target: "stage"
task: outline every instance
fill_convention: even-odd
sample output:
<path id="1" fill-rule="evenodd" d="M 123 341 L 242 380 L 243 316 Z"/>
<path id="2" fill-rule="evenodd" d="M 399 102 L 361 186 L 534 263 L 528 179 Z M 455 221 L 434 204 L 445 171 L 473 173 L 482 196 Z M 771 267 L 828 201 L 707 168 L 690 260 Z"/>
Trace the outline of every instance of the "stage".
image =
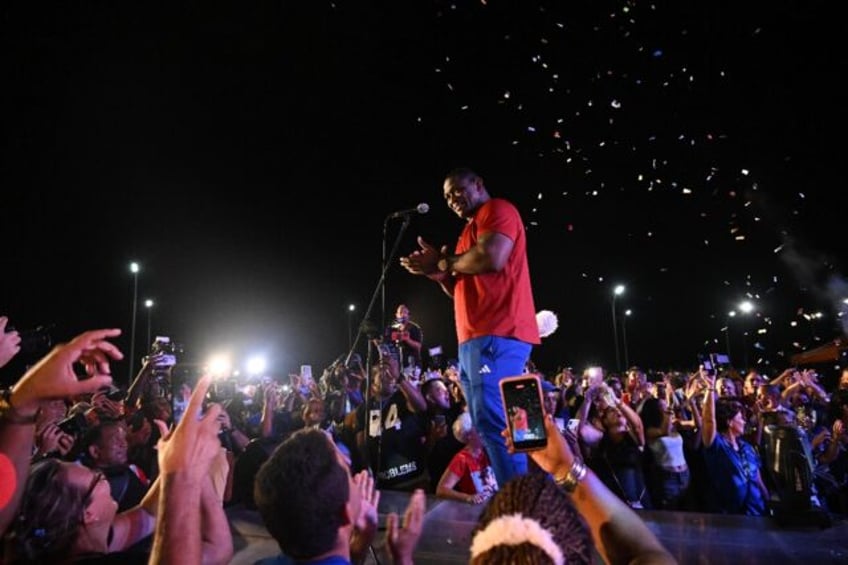
<path id="1" fill-rule="evenodd" d="M 789 563 L 841 564 L 848 563 L 848 522 L 843 518 L 832 518 L 832 526 L 824 528 L 815 525 L 781 526 L 775 519 L 695 513 L 652 511 L 638 511 L 664 545 L 681 564 L 753 564 L 783 565 Z M 416 565 L 431 565 L 449 563 L 467 563 L 471 532 L 482 507 L 441 500 L 428 496 L 424 530 L 414 557 Z M 275 541 L 268 535 L 257 512 L 234 506 L 227 510 L 233 535 L 235 555 L 231 563 L 238 565 L 249 565 L 261 558 L 274 555 L 279 551 Z M 402 516 L 409 497 L 408 493 L 383 491 L 379 507 L 381 529 L 387 513 L 396 512 Z M 392 563 L 383 549 L 384 532 L 380 531 L 374 548 L 376 556 L 369 556 L 367 563 L 379 565 Z"/>

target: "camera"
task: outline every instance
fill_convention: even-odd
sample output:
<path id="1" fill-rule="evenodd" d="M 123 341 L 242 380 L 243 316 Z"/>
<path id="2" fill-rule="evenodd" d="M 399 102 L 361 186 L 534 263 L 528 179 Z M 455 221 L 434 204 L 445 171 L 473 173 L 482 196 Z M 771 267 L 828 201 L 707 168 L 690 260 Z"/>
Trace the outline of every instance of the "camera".
<path id="1" fill-rule="evenodd" d="M 177 363 L 177 355 L 183 353 L 182 347 L 168 337 L 164 336 L 157 336 L 151 346 L 150 357 L 161 356 L 156 361 L 156 368 L 166 367 L 171 367 Z"/>
<path id="2" fill-rule="evenodd" d="M 709 354 L 699 354 L 698 359 L 701 365 L 703 365 L 704 370 L 710 374 L 714 374 L 726 369 L 730 366 L 730 359 L 726 354 L 713 353 Z"/>
<path id="3" fill-rule="evenodd" d="M 126 392 L 122 389 L 114 386 L 112 386 L 107 389 L 106 394 L 107 398 L 112 401 L 119 402 L 124 400 L 126 396 Z"/>
<path id="4" fill-rule="evenodd" d="M 226 379 L 224 380 L 217 380 L 212 383 L 211 392 L 211 399 L 215 402 L 229 401 L 237 397 L 237 381 L 233 379 Z"/>
<path id="5" fill-rule="evenodd" d="M 159 385 L 161 389 L 165 390 L 169 388 L 170 374 L 171 370 L 177 363 L 177 355 L 183 353 L 182 347 L 167 336 L 157 336 L 152 344 L 148 355 L 143 358 L 142 363 L 145 364 L 152 362 L 152 374 L 154 379 Z"/>
<path id="6" fill-rule="evenodd" d="M 79 412 L 64 419 L 57 423 L 57 427 L 69 435 L 75 438 L 81 438 L 87 433 L 89 426 L 85 414 Z"/>
<path id="7" fill-rule="evenodd" d="M 32 329 L 19 331 L 19 335 L 21 340 L 19 344 L 20 352 L 24 354 L 44 354 L 53 346 L 53 339 L 51 331 L 55 326 L 55 324 L 49 324 L 47 325 L 40 325 Z M 7 326 L 6 332 L 10 332 L 16 329 L 12 326 Z"/>

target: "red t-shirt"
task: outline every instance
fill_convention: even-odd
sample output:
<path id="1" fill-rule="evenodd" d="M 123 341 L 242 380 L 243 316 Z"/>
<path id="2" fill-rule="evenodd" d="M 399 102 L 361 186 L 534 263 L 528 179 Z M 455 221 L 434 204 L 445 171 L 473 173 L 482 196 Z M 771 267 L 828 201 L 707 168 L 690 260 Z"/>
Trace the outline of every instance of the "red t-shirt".
<path id="1" fill-rule="evenodd" d="M 489 495 L 498 490 L 498 485 L 485 450 L 480 449 L 480 454 L 476 459 L 468 449 L 464 448 L 455 454 L 448 466 L 449 470 L 460 478 L 453 490 L 468 494 L 485 494 Z"/>
<path id="2" fill-rule="evenodd" d="M 492 198 L 480 207 L 461 233 L 455 249 L 455 254 L 461 254 L 476 245 L 480 235 L 495 232 L 505 235 L 514 242 L 512 251 L 502 271 L 473 275 L 457 274 L 454 295 L 455 316 L 458 340 L 460 344 L 468 340 L 488 335 L 513 338 L 532 344 L 540 344 L 540 339 L 528 267 L 524 226 L 517 209 L 508 201 L 498 198 Z"/>

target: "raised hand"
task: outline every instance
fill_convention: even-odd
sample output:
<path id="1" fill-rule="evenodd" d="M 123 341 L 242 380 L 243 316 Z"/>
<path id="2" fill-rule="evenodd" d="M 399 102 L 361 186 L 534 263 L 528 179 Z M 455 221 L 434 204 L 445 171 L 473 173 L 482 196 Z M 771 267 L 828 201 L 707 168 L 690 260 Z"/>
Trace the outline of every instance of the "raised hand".
<path id="1" fill-rule="evenodd" d="M 57 452 L 63 456 L 67 454 L 74 445 L 74 438 L 60 429 L 55 423 L 51 422 L 45 426 L 40 432 L 38 436 L 38 452 L 42 454 L 48 454 L 53 452 Z"/>
<path id="2" fill-rule="evenodd" d="M 353 480 L 360 492 L 361 504 L 360 511 L 355 523 L 355 527 L 362 532 L 372 531 L 376 531 L 378 523 L 378 508 L 380 496 L 380 491 L 375 488 L 375 482 L 373 477 L 366 471 L 362 471 L 353 476 Z"/>
<path id="3" fill-rule="evenodd" d="M 275 411 L 278 406 L 279 402 L 278 394 L 276 385 L 273 383 L 269 383 L 264 386 L 263 391 L 263 396 L 264 404 L 268 411 L 272 412 Z"/>
<path id="4" fill-rule="evenodd" d="M 833 424 L 832 429 L 832 437 L 836 440 L 840 440 L 844 432 L 844 425 L 841 419 L 837 419 Z"/>
<path id="5" fill-rule="evenodd" d="M 212 404 L 202 413 L 204 399 L 211 382 L 211 375 L 204 375 L 198 381 L 193 391 L 187 408 L 178 425 L 169 433 L 164 429 L 164 423 L 158 420 L 156 422 L 163 437 L 157 445 L 160 474 L 182 473 L 194 480 L 200 481 L 208 474 L 214 459 L 220 451 L 221 445 L 218 436 L 220 429 L 219 416 L 223 408 L 218 404 Z"/>
<path id="6" fill-rule="evenodd" d="M 386 543 L 389 548 L 395 564 L 400 565 L 413 565 L 412 555 L 422 533 L 424 512 L 426 508 L 426 498 L 423 489 L 416 489 L 412 496 L 405 512 L 402 527 L 399 524 L 399 516 L 395 513 L 391 513 L 387 516 L 386 525 Z"/>
<path id="7" fill-rule="evenodd" d="M 442 255 L 447 253 L 447 247 L 443 246 L 441 250 L 426 242 L 420 235 L 417 239 L 419 249 L 407 256 L 400 259 L 400 264 L 410 272 L 417 275 L 437 275 L 442 276 L 445 274 L 438 271 L 437 264 Z"/>
<path id="8" fill-rule="evenodd" d="M 232 429 L 231 419 L 229 413 L 225 410 L 221 410 L 217 418 L 220 426 L 220 430 L 224 430 L 224 431 Z"/>
<path id="9" fill-rule="evenodd" d="M 545 471 L 555 474 L 558 470 L 569 469 L 575 460 L 575 456 L 563 435 L 559 432 L 552 415 L 546 413 L 544 423 L 548 439 L 546 446 L 542 449 L 528 452 L 529 456 Z M 506 441 L 508 451 L 514 454 L 514 448 L 509 430 L 505 429 L 502 434 Z"/>
<path id="10" fill-rule="evenodd" d="M 21 338 L 18 332 L 14 330 L 6 332 L 6 328 L 8 321 L 7 316 L 0 316 L 0 367 L 6 365 L 20 350 L 20 346 Z"/>
<path id="11" fill-rule="evenodd" d="M 114 401 L 108 398 L 106 390 L 98 390 L 92 397 L 92 404 L 98 411 L 108 415 L 108 418 L 117 419 L 124 415 L 124 404 L 119 401 Z"/>
<path id="12" fill-rule="evenodd" d="M 707 371 L 705 371 L 702 365 L 698 370 L 699 378 L 704 385 L 706 389 L 711 389 L 715 388 L 716 384 L 716 378 L 714 375 L 710 375 Z"/>
<path id="13" fill-rule="evenodd" d="M 45 400 L 65 398 L 94 392 L 112 384 L 112 380 L 109 361 L 122 359 L 123 355 L 118 348 L 106 339 L 120 335 L 121 329 L 103 329 L 84 332 L 67 343 L 58 345 L 28 370 L 13 388 L 13 406 L 23 413 L 34 413 L 41 402 Z M 81 363 L 90 377 L 80 381 L 74 370 L 75 363 Z"/>

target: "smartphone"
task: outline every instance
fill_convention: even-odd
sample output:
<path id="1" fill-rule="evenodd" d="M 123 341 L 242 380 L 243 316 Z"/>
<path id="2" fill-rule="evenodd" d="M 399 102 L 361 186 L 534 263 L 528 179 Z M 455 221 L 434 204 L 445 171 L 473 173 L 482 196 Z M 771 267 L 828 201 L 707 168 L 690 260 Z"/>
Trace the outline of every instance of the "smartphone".
<path id="1" fill-rule="evenodd" d="M 603 371 L 601 367 L 596 366 L 592 366 L 587 368 L 586 373 L 588 378 L 588 382 L 589 386 L 600 384 L 603 380 Z"/>
<path id="2" fill-rule="evenodd" d="M 717 367 L 726 366 L 730 365 L 730 360 L 728 355 L 724 354 L 720 354 L 712 354 L 711 357 L 712 364 L 714 368 Z"/>
<path id="3" fill-rule="evenodd" d="M 577 435 L 580 423 L 580 419 L 576 418 L 571 418 L 573 419 L 569 419 L 567 426 L 567 431 L 575 435 Z"/>
<path id="4" fill-rule="evenodd" d="M 301 385 L 304 387 L 310 387 L 313 381 L 312 369 L 311 365 L 305 364 L 300 366 L 300 373 Z"/>
<path id="5" fill-rule="evenodd" d="M 189 400 L 194 389 L 201 375 L 201 367 L 190 364 L 176 364 L 170 372 L 170 386 L 171 414 L 174 425 L 178 424 L 187 409 Z"/>
<path id="6" fill-rule="evenodd" d="M 500 380 L 499 384 L 505 415 L 514 449 L 519 452 L 536 450 L 544 448 L 547 444 L 547 439 L 544 420 L 544 407 L 541 382 L 538 376 L 534 374 L 526 374 L 521 376 L 507 377 Z"/>
<path id="7" fill-rule="evenodd" d="M 386 359 L 390 358 L 395 357 L 394 353 L 390 345 L 382 342 L 377 345 L 377 347 L 380 359 Z"/>

